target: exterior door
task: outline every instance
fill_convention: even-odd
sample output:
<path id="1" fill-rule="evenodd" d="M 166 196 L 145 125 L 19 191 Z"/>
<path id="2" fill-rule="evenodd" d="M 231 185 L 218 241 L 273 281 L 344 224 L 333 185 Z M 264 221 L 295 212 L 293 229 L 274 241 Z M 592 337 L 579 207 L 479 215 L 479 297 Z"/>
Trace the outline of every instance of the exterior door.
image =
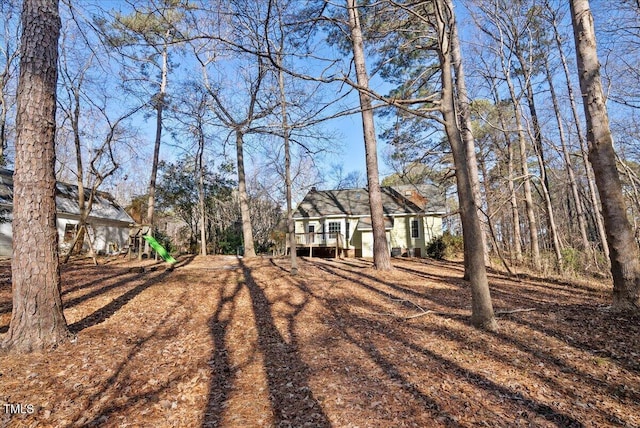
<path id="1" fill-rule="evenodd" d="M 315 225 L 308 225 L 308 229 L 309 243 L 311 244 L 315 243 Z"/>

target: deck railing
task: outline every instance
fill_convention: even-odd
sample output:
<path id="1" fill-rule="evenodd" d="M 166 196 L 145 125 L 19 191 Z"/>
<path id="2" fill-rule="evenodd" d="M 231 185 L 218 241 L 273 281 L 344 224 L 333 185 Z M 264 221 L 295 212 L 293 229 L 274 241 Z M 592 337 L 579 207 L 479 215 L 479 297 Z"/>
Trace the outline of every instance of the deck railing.
<path id="1" fill-rule="evenodd" d="M 341 233 L 331 232 L 313 232 L 311 233 L 296 233 L 295 235 L 296 245 L 302 247 L 308 247 L 312 246 L 319 247 L 333 247 L 344 248 L 345 239 Z"/>

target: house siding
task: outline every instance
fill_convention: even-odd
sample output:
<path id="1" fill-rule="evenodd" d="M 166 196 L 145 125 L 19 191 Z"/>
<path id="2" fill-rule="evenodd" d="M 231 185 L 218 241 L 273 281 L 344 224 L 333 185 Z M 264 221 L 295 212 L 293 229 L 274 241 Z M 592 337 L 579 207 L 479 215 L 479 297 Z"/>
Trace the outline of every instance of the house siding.
<path id="1" fill-rule="evenodd" d="M 438 216 L 425 216 L 413 214 L 394 216 L 393 228 L 386 233 L 389 249 L 400 248 L 402 254 L 413 254 L 417 256 L 426 256 L 426 245 L 434 238 L 442 235 L 442 218 Z M 346 249 L 355 250 L 352 254 L 358 257 L 373 257 L 373 234 L 371 230 L 356 230 L 360 217 L 345 218 L 329 217 L 318 219 L 295 219 L 295 234 L 308 233 L 309 225 L 313 225 L 317 234 L 328 231 L 328 223 L 334 221 L 340 222 L 342 235 L 346 234 L 346 224 L 349 223 L 349 235 Z M 417 220 L 419 224 L 419 235 L 416 239 L 411 237 L 411 220 Z M 320 242 L 319 237 L 315 243 Z"/>
<path id="2" fill-rule="evenodd" d="M 130 225 L 106 219 L 90 219 L 91 227 L 91 236 L 94 241 L 94 250 L 97 252 L 107 253 L 115 249 L 116 245 L 119 250 L 128 244 Z M 59 246 L 62 251 L 67 251 L 73 242 L 64 242 L 65 229 L 67 224 L 71 224 L 75 225 L 79 223 L 78 219 L 71 216 L 67 216 L 62 213 L 57 214 L 56 224 L 59 242 Z M 12 223 L 0 223 L 0 257 L 12 257 Z M 12 220 L 11 212 L 7 217 Z M 85 241 L 85 248 L 89 247 Z"/>
<path id="3" fill-rule="evenodd" d="M 429 243 L 434 239 L 438 237 L 442 236 L 443 233 L 442 224 L 443 226 L 442 217 L 438 216 L 425 216 L 423 220 L 423 225 L 425 241 L 425 245 Z"/>
<path id="4" fill-rule="evenodd" d="M 10 220 L 9 222 L 5 223 L 0 223 L 0 257 L 10 257 L 12 254 L 12 224 Z M 6 215 L 7 219 L 12 220 L 12 212 Z"/>
<path id="5" fill-rule="evenodd" d="M 431 230 L 427 230 L 425 226 L 427 219 L 426 217 L 413 215 L 395 217 L 394 226 L 391 232 L 391 247 L 400 249 L 402 254 L 411 254 L 424 256 L 427 242 L 431 239 Z M 418 237 L 411 237 L 411 221 L 418 221 Z M 429 217 L 429 224 L 431 224 L 431 219 L 435 219 L 435 217 Z"/>
<path id="6" fill-rule="evenodd" d="M 294 213 L 296 239 L 299 247 L 306 247 L 310 253 L 315 246 L 327 247 L 336 246 L 336 241 L 327 235 L 330 222 L 339 222 L 340 232 L 345 239 L 341 242 L 343 250 L 342 254 L 348 257 L 373 257 L 373 239 L 368 190 L 364 188 L 353 189 L 317 190 L 313 187 L 298 205 Z M 386 186 L 382 188 L 382 202 L 385 214 L 385 231 L 390 252 L 395 255 L 400 254 L 419 256 L 425 255 L 426 246 L 433 238 L 442 234 L 442 221 L 440 216 L 445 212 L 439 190 L 431 185 Z M 308 232 L 311 225 L 315 227 L 316 239 L 310 243 Z M 411 237 L 411 225 L 413 221 L 418 230 L 417 236 Z"/>

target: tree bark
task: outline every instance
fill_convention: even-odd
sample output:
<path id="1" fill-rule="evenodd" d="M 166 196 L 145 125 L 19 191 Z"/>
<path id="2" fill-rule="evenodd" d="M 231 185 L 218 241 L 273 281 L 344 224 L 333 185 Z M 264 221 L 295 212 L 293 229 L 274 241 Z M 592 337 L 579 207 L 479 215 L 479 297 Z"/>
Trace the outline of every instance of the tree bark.
<path id="1" fill-rule="evenodd" d="M 282 121 L 283 137 L 285 161 L 285 179 L 286 195 L 287 217 L 287 222 L 288 242 L 290 250 L 291 275 L 297 275 L 298 268 L 295 232 L 295 224 L 293 216 L 292 191 L 291 166 L 290 141 L 290 129 L 288 125 L 287 110 L 287 102 L 285 88 L 284 72 L 281 67 L 278 67 L 278 82 L 279 86 Z M 278 66 L 282 66 L 282 56 L 280 52 L 277 57 Z"/>
<path id="2" fill-rule="evenodd" d="M 13 205 L 13 248 L 12 271 L 13 304 L 11 321 L 3 347 L 12 352 L 21 353 L 50 348 L 71 337 L 63 312 L 60 290 L 60 275 L 58 259 L 58 236 L 56 226 L 55 184 L 55 163 L 56 95 L 57 74 L 58 40 L 61 26 L 57 0 L 24 0 L 21 18 L 22 28 L 20 69 L 17 102 L 14 186 Z"/>
<path id="3" fill-rule="evenodd" d="M 547 228 L 551 235 L 551 239 L 556 258 L 557 269 L 562 270 L 563 264 L 560 241 L 558 235 L 554 214 L 553 206 L 551 200 L 543 146 L 542 137 L 542 133 L 537 114 L 533 89 L 531 82 L 531 77 L 530 66 L 525 59 L 520 49 L 520 44 L 515 44 L 516 49 L 515 53 L 521 68 L 524 74 L 525 86 L 525 92 L 533 130 L 532 142 L 537 159 L 540 173 L 540 181 L 546 209 Z"/>
<path id="4" fill-rule="evenodd" d="M 244 257 L 249 258 L 255 257 L 254 241 L 250 215 L 250 210 L 248 202 L 248 196 L 246 188 L 246 179 L 243 153 L 243 135 L 240 130 L 236 130 L 236 148 L 237 158 L 238 180 L 238 184 L 239 200 L 241 212 L 243 238 L 244 244 Z"/>
<path id="5" fill-rule="evenodd" d="M 365 92 L 369 87 L 369 79 L 366 67 L 364 52 L 364 46 L 358 10 L 355 0 L 346 0 L 354 61 L 358 86 L 364 89 L 359 89 L 359 94 L 363 128 L 369 199 L 374 245 L 373 251 L 375 268 L 379 270 L 392 270 L 390 254 L 387 242 L 384 221 L 384 216 L 377 158 L 377 145 L 371 97 Z"/>
<path id="6" fill-rule="evenodd" d="M 198 181 L 198 205 L 200 224 L 200 233 L 201 249 L 200 254 L 203 256 L 207 256 L 206 222 L 205 197 L 204 174 L 204 167 L 203 163 L 204 151 L 204 130 L 200 128 L 202 124 L 198 124 L 198 148 L 197 159 Z"/>
<path id="7" fill-rule="evenodd" d="M 474 197 L 467 156 L 467 146 L 463 140 L 458 122 L 458 117 L 454 95 L 454 85 L 452 73 L 451 42 L 452 28 L 454 24 L 453 6 L 451 0 L 435 0 L 436 23 L 438 34 L 438 53 L 440 58 L 442 87 L 441 112 L 444 120 L 445 130 L 451 146 L 454 161 L 463 233 L 465 257 L 469 259 L 469 278 L 472 294 L 472 312 L 471 321 L 474 326 L 489 330 L 495 330 L 497 326 L 492 305 L 484 261 L 482 230 Z"/>
<path id="8" fill-rule="evenodd" d="M 640 253 L 636 244 L 633 231 L 626 214 L 626 209 L 621 184 L 616 165 L 616 159 L 605 100 L 600 75 L 600 64 L 597 56 L 595 30 L 588 0 L 571 0 L 570 4 L 577 58 L 578 71 L 587 127 L 587 139 L 589 146 L 589 159 L 592 165 L 603 210 L 604 224 L 610 251 L 611 270 L 613 278 L 613 308 L 620 310 L 640 311 Z"/>
<path id="9" fill-rule="evenodd" d="M 515 257 L 517 264 L 523 263 L 522 244 L 522 239 L 520 231 L 520 219 L 517 196 L 515 191 L 514 176 L 514 166 L 513 162 L 514 154 L 513 143 L 507 131 L 507 125 L 503 114 L 499 96 L 497 92 L 496 85 L 492 83 L 492 93 L 497 112 L 499 123 L 504 137 L 507 150 L 507 179 L 509 194 L 509 200 L 511 208 L 511 214 L 513 225 L 513 251 L 515 251 Z"/>
<path id="10" fill-rule="evenodd" d="M 148 235 L 153 237 L 153 230 L 155 203 L 155 196 L 158 166 L 159 162 L 159 155 L 161 143 L 163 118 L 163 111 L 165 103 L 168 72 L 168 49 L 166 41 L 162 53 L 162 58 L 161 81 L 159 91 L 156 100 L 156 131 L 155 138 L 151 173 L 148 191 L 148 201 L 147 222 L 149 226 Z M 150 250 L 149 243 L 145 241 L 145 248 L 144 253 L 149 254 Z M 143 253 L 140 251 L 139 256 L 141 258 Z"/>
<path id="11" fill-rule="evenodd" d="M 530 243 L 532 255 L 533 266 L 536 271 L 540 271 L 542 266 L 540 252 L 539 248 L 537 220 L 535 215 L 531 187 L 531 178 L 528 167 L 526 141 L 521 117 L 520 104 L 507 67 L 505 67 L 505 75 L 511 97 L 513 102 L 514 116 L 516 124 L 520 153 L 520 165 L 523 178 L 523 186 L 525 198 L 525 206 L 529 225 Z"/>
<path id="12" fill-rule="evenodd" d="M 545 58 L 545 71 L 558 128 L 563 157 L 565 162 L 565 166 L 568 175 L 572 196 L 578 219 L 578 227 L 581 239 L 581 244 L 584 252 L 590 252 L 590 247 L 587 232 L 587 225 L 583 205 L 581 201 L 570 155 L 567 145 L 562 120 L 562 116 L 553 81 L 547 58 Z"/>
<path id="13" fill-rule="evenodd" d="M 594 177 L 588 161 L 588 150 L 586 146 L 586 139 L 580 125 L 580 119 L 576 105 L 571 76 L 562 44 L 562 40 L 558 30 L 557 23 L 554 15 L 552 20 L 552 24 L 557 50 L 563 67 L 572 114 L 581 148 L 581 152 L 583 159 L 591 203 L 594 213 L 595 222 L 598 233 L 605 257 L 609 260 L 609 250 L 601 211 L 596 189 L 594 183 Z"/>
<path id="14" fill-rule="evenodd" d="M 459 124 L 461 128 L 461 134 L 466 147 L 467 161 L 473 193 L 474 201 L 478 211 L 478 219 L 486 218 L 486 226 L 490 228 L 488 215 L 484 215 L 482 211 L 482 201 L 480 189 L 480 183 L 478 171 L 478 166 L 475 149 L 475 143 L 472 131 L 472 126 L 470 112 L 470 101 L 466 87 L 462 57 L 456 23 L 452 21 L 451 50 L 452 62 L 455 73 L 456 99 L 458 106 Z M 481 224 L 483 231 L 482 236 L 484 252 L 485 265 L 489 265 L 490 261 L 486 238 L 487 234 L 484 225 L 481 220 Z M 465 271 L 468 266 L 468 262 L 465 257 Z"/>

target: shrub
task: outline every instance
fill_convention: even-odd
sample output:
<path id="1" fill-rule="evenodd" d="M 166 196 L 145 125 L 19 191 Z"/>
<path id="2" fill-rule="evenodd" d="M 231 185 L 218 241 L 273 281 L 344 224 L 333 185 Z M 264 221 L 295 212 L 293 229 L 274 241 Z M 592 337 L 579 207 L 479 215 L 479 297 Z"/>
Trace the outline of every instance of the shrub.
<path id="1" fill-rule="evenodd" d="M 449 232 L 445 232 L 442 236 L 435 238 L 427 244 L 426 249 L 427 256 L 435 259 L 439 259 L 449 258 L 463 251 L 463 240 L 461 235 L 453 235 Z"/>

